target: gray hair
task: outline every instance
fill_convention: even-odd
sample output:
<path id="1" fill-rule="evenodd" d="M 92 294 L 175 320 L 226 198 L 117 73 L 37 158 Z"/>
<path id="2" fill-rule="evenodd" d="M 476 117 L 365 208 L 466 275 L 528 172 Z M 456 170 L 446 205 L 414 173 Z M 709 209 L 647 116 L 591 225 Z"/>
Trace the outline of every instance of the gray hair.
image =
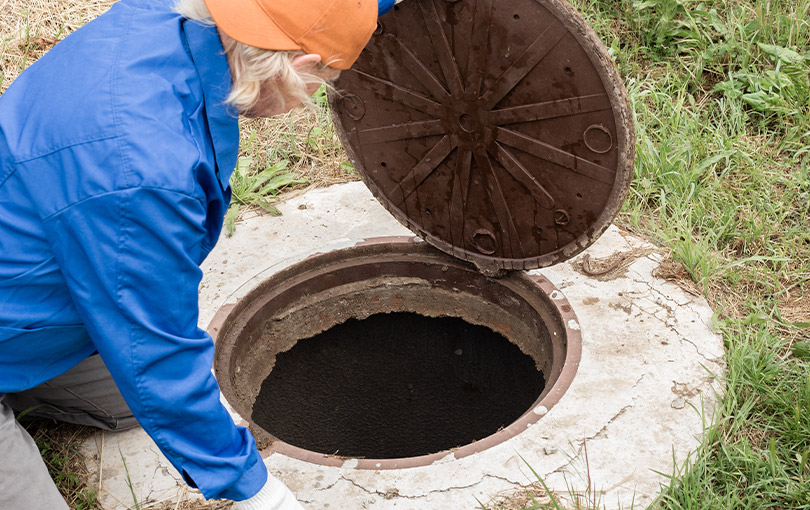
<path id="1" fill-rule="evenodd" d="M 283 93 L 292 98 L 300 99 L 304 104 L 310 104 L 310 99 L 307 90 L 308 85 L 316 83 L 324 83 L 320 77 L 311 74 L 298 72 L 291 64 L 295 57 L 306 53 L 302 50 L 293 50 L 289 51 L 260 49 L 230 39 L 222 42 L 228 59 L 233 79 L 233 85 L 226 102 L 241 112 L 249 111 L 259 100 L 262 84 L 274 84 L 279 95 Z M 175 11 L 185 18 L 204 24 L 211 25 L 215 24 L 203 0 L 178 0 L 175 6 Z"/>

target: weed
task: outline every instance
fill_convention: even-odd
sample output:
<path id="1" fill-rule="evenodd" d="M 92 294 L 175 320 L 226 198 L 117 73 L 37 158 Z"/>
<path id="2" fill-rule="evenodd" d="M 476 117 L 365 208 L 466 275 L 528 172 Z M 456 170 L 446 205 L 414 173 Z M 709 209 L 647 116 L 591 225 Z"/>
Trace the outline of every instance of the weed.
<path id="1" fill-rule="evenodd" d="M 586 473 L 585 472 L 587 486 L 584 491 L 578 490 L 569 484 L 566 491 L 556 493 L 551 491 L 542 476 L 521 455 L 517 455 L 528 468 L 534 477 L 536 482 L 519 490 L 509 491 L 506 496 L 494 498 L 486 505 L 476 498 L 479 507 L 483 510 L 598 510 L 605 508 L 600 499 L 601 493 L 593 488 L 590 476 L 590 468 L 587 451 L 587 444 L 583 443 L 582 448 L 584 458 Z M 632 510 L 635 504 L 631 503 L 628 510 Z"/>
<path id="2" fill-rule="evenodd" d="M 810 366 L 805 354 L 810 335 L 810 129 L 810 0 L 572 0 L 605 42 L 625 81 L 637 125 L 637 160 L 632 188 L 618 221 L 669 248 L 675 260 L 717 311 L 716 324 L 727 348 L 726 389 L 714 424 L 708 424 L 701 448 L 669 478 L 656 507 L 664 509 L 771 508 L 810 508 Z M 287 172 L 314 185 L 357 179 L 340 146 L 322 89 L 314 98 L 315 108 L 297 110 L 277 119 L 242 122 L 242 169 L 234 174 L 242 196 L 257 193 L 275 177 Z M 3 87 L 42 52 L 37 38 L 58 38 L 85 22 L 111 3 L 68 0 L 41 9 L 21 0 L 0 0 L 0 72 Z M 538 483 L 536 492 L 522 503 L 523 508 L 555 508 Z M 235 199 L 236 208 L 228 212 L 231 222 L 251 201 Z M 274 198 L 253 198 L 272 207 Z"/>
<path id="3" fill-rule="evenodd" d="M 59 490 L 71 509 L 76 510 L 95 510 L 99 508 L 98 493 L 87 485 L 88 473 L 83 457 L 79 449 L 81 442 L 91 433 L 92 428 L 54 422 L 50 420 L 35 419 L 25 424 L 26 429 L 34 440 L 47 467 Z M 25 416 L 26 411 L 31 412 L 32 408 L 18 414 L 18 419 Z"/>
<path id="4" fill-rule="evenodd" d="M 227 235 L 231 235 L 234 230 L 236 220 L 243 208 L 258 207 L 273 215 L 281 214 L 271 201 L 284 187 L 292 185 L 305 183 L 305 179 L 298 179 L 291 173 L 286 171 L 287 163 L 282 161 L 269 168 L 259 171 L 254 170 L 253 160 L 252 156 L 240 156 L 235 170 L 231 178 L 232 200 L 224 220 Z"/>
<path id="5" fill-rule="evenodd" d="M 577 1 L 591 19 L 624 12 L 621 23 L 595 22 L 604 40 L 613 42 L 614 58 L 627 79 L 627 86 L 637 123 L 637 157 L 635 178 L 621 217 L 633 230 L 645 232 L 667 246 L 717 309 L 717 326 L 727 345 L 727 386 L 718 423 L 710 426 L 701 448 L 671 480 L 656 507 L 665 508 L 809 508 L 810 500 L 806 483 L 808 435 L 806 390 L 809 370 L 801 342 L 790 349 L 794 339 L 807 337 L 810 320 L 808 277 L 810 270 L 810 201 L 808 197 L 808 141 L 810 137 L 810 15 L 810 1 L 725 1 L 714 2 L 653 0 L 640 2 Z"/>
<path id="6" fill-rule="evenodd" d="M 126 482 L 131 494 L 134 504 L 135 510 L 140 510 L 140 505 L 135 494 L 133 485 L 130 476 L 126 462 L 122 452 L 121 452 L 119 448 L 119 453 L 125 472 L 126 478 Z"/>
<path id="7" fill-rule="evenodd" d="M 358 179 L 343 150 L 335 127 L 331 119 L 331 115 L 324 85 L 312 97 L 312 105 L 299 107 L 284 115 L 269 119 L 245 120 L 241 121 L 242 141 L 242 154 L 252 156 L 258 168 L 268 168 L 282 162 L 286 163 L 288 171 L 314 185 L 330 184 Z"/>

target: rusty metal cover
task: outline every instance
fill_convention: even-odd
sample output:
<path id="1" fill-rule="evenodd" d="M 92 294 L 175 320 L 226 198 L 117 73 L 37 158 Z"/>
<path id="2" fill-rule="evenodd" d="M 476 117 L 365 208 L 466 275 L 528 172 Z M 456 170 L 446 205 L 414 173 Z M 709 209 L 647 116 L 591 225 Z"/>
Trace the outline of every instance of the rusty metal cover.
<path id="1" fill-rule="evenodd" d="M 486 274 L 548 266 L 572 257 L 594 242 L 616 215 L 627 192 L 633 171 L 634 139 L 632 119 L 622 82 L 611 60 L 595 33 L 564 0 L 406 0 L 380 19 L 377 30 L 351 71 L 343 72 L 330 99 L 339 134 L 357 170 L 376 197 L 401 222 L 432 245 L 456 257 L 473 262 Z"/>

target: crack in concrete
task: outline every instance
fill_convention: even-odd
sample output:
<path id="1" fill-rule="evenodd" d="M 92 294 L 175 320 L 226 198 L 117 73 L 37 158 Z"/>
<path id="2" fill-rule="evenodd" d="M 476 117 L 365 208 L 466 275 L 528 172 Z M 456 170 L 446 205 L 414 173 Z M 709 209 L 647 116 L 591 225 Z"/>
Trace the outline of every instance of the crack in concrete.
<path id="1" fill-rule="evenodd" d="M 631 398 L 631 403 L 623 407 L 614 415 L 610 418 L 600 430 L 590 436 L 582 438 L 575 454 L 570 457 L 569 461 L 547 474 L 552 474 L 559 473 L 565 475 L 564 471 L 573 464 L 573 462 L 579 458 L 582 453 L 585 444 L 589 441 L 596 439 L 605 433 L 607 429 L 613 422 L 630 409 L 633 408 L 638 397 L 637 393 Z M 631 391 L 636 389 L 646 376 L 646 374 L 642 374 L 632 386 Z"/>
<path id="2" fill-rule="evenodd" d="M 328 491 L 330 490 L 341 481 L 342 477 L 337 477 L 335 481 L 326 486 L 327 487 L 314 488 L 315 493 L 319 493 L 324 491 Z M 308 505 L 316 502 L 316 500 L 305 499 L 301 496 L 297 496 L 300 503 L 303 503 Z"/>
<path id="3" fill-rule="evenodd" d="M 369 489 L 351 478 L 341 474 L 339 479 L 331 486 L 333 486 L 341 480 L 345 480 L 366 493 L 370 495 L 377 496 L 387 499 L 399 499 L 418 500 L 426 498 L 433 494 L 449 492 L 450 491 L 471 489 L 480 484 L 487 478 L 492 478 L 501 480 L 507 483 L 520 486 L 520 482 L 492 474 L 483 474 L 481 478 L 474 482 L 466 485 L 456 486 L 451 486 L 441 489 L 432 490 L 418 496 L 401 494 L 395 488 L 384 491 L 373 489 Z"/>
<path id="4" fill-rule="evenodd" d="M 721 368 L 724 364 L 722 360 L 722 357 L 718 358 L 713 358 L 709 357 L 702 353 L 700 349 L 696 343 L 685 337 L 680 338 L 686 342 L 693 346 L 697 354 L 708 362 L 713 364 Z"/>
<path id="5" fill-rule="evenodd" d="M 376 489 L 370 489 L 355 480 L 346 474 L 341 474 L 331 483 L 325 487 L 314 489 L 318 493 L 331 490 L 341 481 L 345 481 L 356 487 L 371 496 L 377 496 L 387 499 L 396 499 L 401 498 L 411 500 L 417 500 L 426 498 L 433 494 L 447 492 L 457 490 L 465 490 L 473 488 L 481 483 L 488 478 L 500 480 L 507 483 L 515 486 L 522 487 L 523 485 L 520 481 L 490 473 L 482 474 L 480 479 L 469 484 L 456 486 L 451 486 L 440 489 L 432 490 L 420 495 L 410 495 L 400 494 L 396 488 L 394 488 L 383 491 Z M 299 497 L 300 501 L 305 504 L 310 504 L 316 501 Z"/>
<path id="6" fill-rule="evenodd" d="M 487 474 L 482 478 L 481 482 L 485 478 L 492 478 L 506 482 L 512 484 L 517 485 L 522 487 L 523 485 L 519 482 L 502 476 L 498 476 L 493 474 Z"/>
<path id="7" fill-rule="evenodd" d="M 331 483 L 325 487 L 319 488 L 314 489 L 319 492 L 323 491 L 327 491 L 333 488 L 336 484 L 340 482 L 341 478 L 342 477 L 337 477 L 334 482 Z"/>
<path id="8" fill-rule="evenodd" d="M 152 495 L 155 490 L 154 485 L 155 478 L 158 470 L 161 466 L 160 461 L 160 457 L 151 446 L 147 450 L 155 456 L 155 468 L 153 469 L 152 476 L 148 478 L 146 486 L 146 492 L 145 499 L 144 503 L 151 502 L 153 499 Z"/>
<path id="9" fill-rule="evenodd" d="M 615 415 L 595 434 L 589 437 L 583 438 L 582 442 L 590 441 L 600 437 L 606 432 L 606 430 L 612 423 L 615 420 L 625 413 L 630 408 L 634 407 L 634 402 L 624 407 Z M 635 401 L 635 396 L 632 400 Z"/>
<path id="10" fill-rule="evenodd" d="M 601 436 L 612 423 L 629 409 L 633 407 L 635 403 L 632 403 L 625 406 L 617 413 L 598 431 L 592 435 L 581 439 L 579 445 L 575 454 L 571 456 L 568 462 L 547 474 L 547 475 L 559 473 L 565 475 L 565 471 L 578 459 L 579 459 L 583 451 L 584 446 L 587 442 L 595 439 Z M 632 400 L 635 401 L 635 396 Z"/>
<path id="11" fill-rule="evenodd" d="M 160 500 L 153 494 L 168 491 L 185 486 L 177 477 L 172 474 L 170 469 L 169 469 L 161 462 L 162 458 L 162 454 L 151 445 L 148 450 L 155 455 L 155 467 L 148 481 L 147 488 L 147 492 L 144 503 L 153 502 Z M 168 477 L 174 481 L 176 487 L 154 488 L 155 481 L 158 479 L 158 471 L 163 470 L 162 476 Z"/>
<path id="12" fill-rule="evenodd" d="M 391 490 L 383 492 L 376 490 L 369 489 L 352 479 L 340 473 L 340 479 L 348 482 L 361 490 L 366 493 L 370 495 L 376 495 L 382 497 L 386 499 L 393 499 L 393 497 L 399 497 L 409 499 L 418 499 L 418 497 L 411 496 L 401 495 L 396 490 L 396 495 L 392 497 L 393 492 Z"/>
<path id="13" fill-rule="evenodd" d="M 666 301 L 671 299 L 659 290 L 646 281 L 634 280 L 634 282 L 645 285 L 649 290 L 650 294 L 646 297 L 654 303 L 667 311 L 667 315 L 666 319 L 662 319 L 655 314 L 651 313 L 634 303 L 632 298 L 628 299 L 640 312 L 660 322 L 669 330 L 678 336 L 679 339 L 688 343 L 694 348 L 696 353 L 702 358 L 708 362 L 720 367 L 723 367 L 722 357 L 718 358 L 708 356 L 702 352 L 696 343 L 692 341 L 679 331 L 673 323 L 677 320 L 675 313 L 675 309 L 667 305 Z M 696 310 L 690 306 L 694 301 L 691 299 L 682 305 L 677 303 L 680 308 L 688 308 L 699 321 L 711 331 L 710 327 Z M 639 299 L 645 296 L 638 296 Z M 653 299 L 657 296 L 660 299 Z"/>

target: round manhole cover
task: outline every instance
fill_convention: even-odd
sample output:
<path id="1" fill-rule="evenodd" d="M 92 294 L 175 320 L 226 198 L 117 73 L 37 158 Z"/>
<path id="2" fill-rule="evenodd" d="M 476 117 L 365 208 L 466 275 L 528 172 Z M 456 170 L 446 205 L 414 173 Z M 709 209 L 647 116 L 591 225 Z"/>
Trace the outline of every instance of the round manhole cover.
<path id="1" fill-rule="evenodd" d="M 634 140 L 631 115 L 621 79 L 596 35 L 568 4 L 560 0 L 518 0 L 507 2 L 488 0 L 408 0 L 380 19 L 378 29 L 352 70 L 343 73 L 330 97 L 339 133 L 355 165 L 373 194 L 405 225 L 442 251 L 472 262 L 489 275 L 505 269 L 530 269 L 550 265 L 574 256 L 593 242 L 612 221 L 627 193 L 633 170 Z"/>

